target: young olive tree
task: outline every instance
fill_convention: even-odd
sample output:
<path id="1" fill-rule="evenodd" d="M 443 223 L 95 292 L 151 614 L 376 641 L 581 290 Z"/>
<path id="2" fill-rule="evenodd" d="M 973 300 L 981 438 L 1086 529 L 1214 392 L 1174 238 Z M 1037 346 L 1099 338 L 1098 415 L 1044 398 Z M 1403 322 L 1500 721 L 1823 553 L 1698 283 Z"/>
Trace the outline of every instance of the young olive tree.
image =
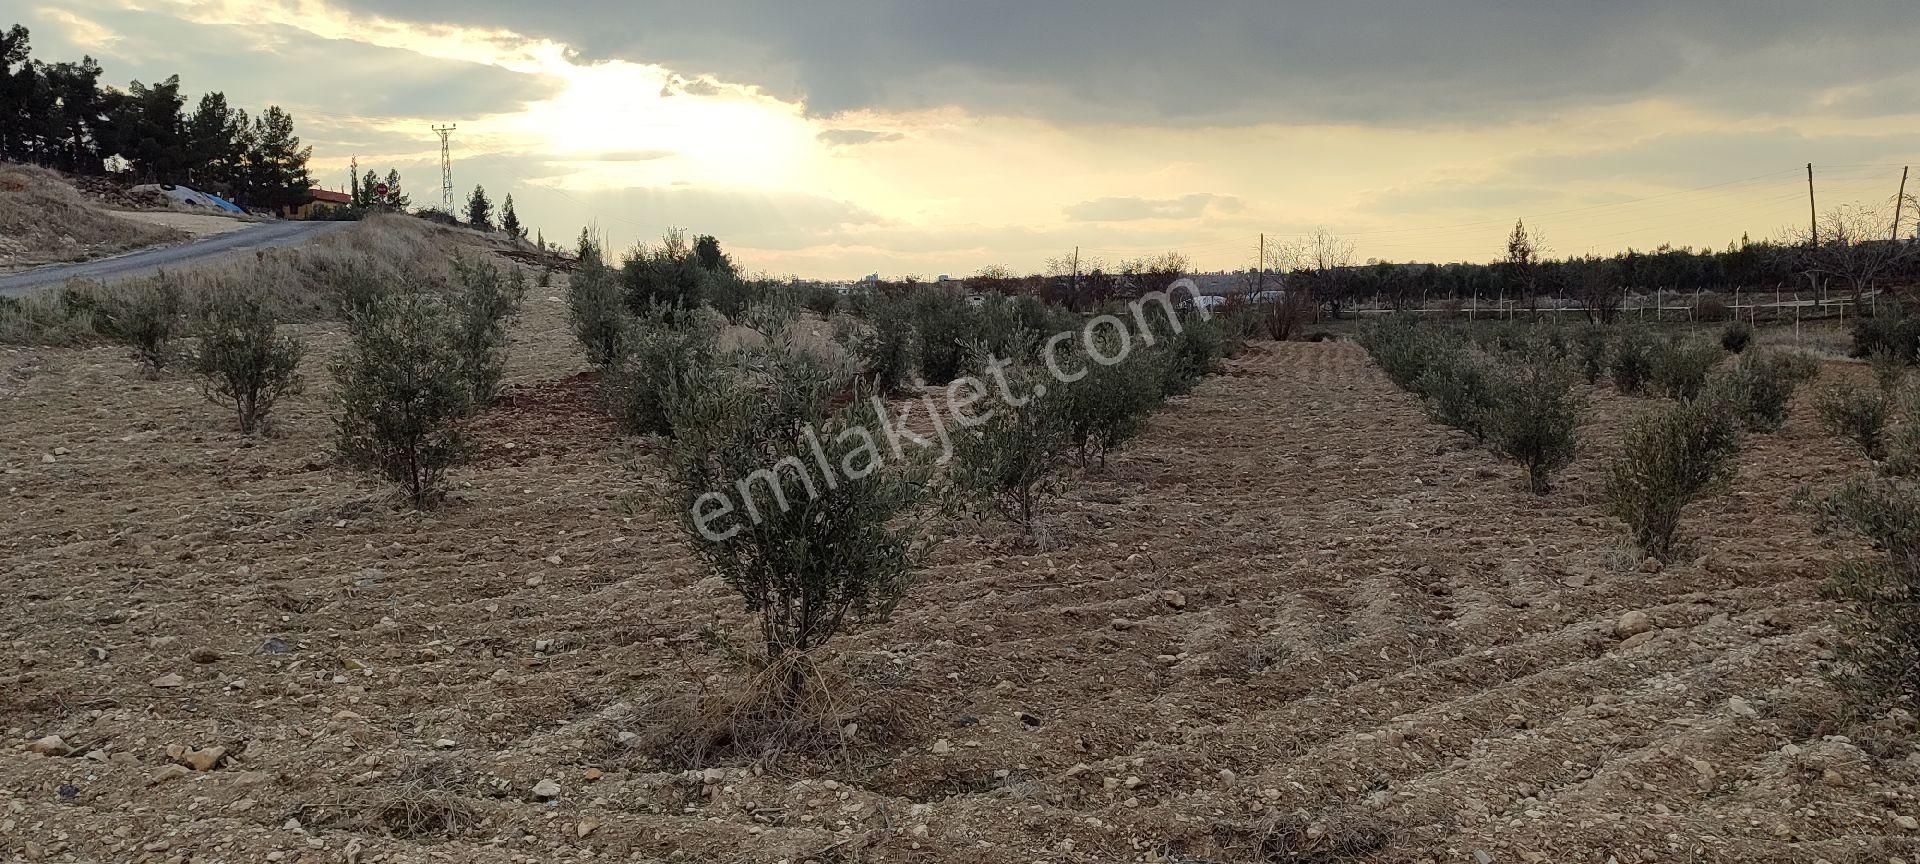
<path id="1" fill-rule="evenodd" d="M 134 361 L 151 373 L 157 373 L 166 367 L 173 358 L 172 341 L 182 322 L 183 294 L 178 280 L 164 273 L 156 277 L 104 292 L 98 301 L 99 305 L 94 314 L 95 329 L 103 335 L 130 346 Z"/>
<path id="2" fill-rule="evenodd" d="M 1610 512 L 1628 525 L 1637 544 L 1647 553 L 1663 560 L 1671 554 L 1682 510 L 1713 487 L 1731 480 L 1740 443 L 1738 422 L 1727 406 L 1713 400 L 1701 399 L 1662 404 L 1640 417 L 1627 433 L 1606 477 L 1605 494 Z"/>
<path id="3" fill-rule="evenodd" d="M 617 364 L 632 318 L 625 305 L 618 272 L 605 264 L 595 255 L 583 258 L 577 270 L 569 276 L 567 302 L 570 329 L 592 365 L 603 370 Z"/>
<path id="4" fill-rule="evenodd" d="M 1068 412 L 1062 409 L 1067 399 L 1045 387 L 1042 371 L 1025 364 L 1002 365 L 998 378 L 1004 382 L 1004 394 L 987 409 L 976 414 L 977 424 L 956 434 L 951 479 L 960 497 L 977 505 L 995 508 L 1016 522 L 1032 538 L 1037 515 L 1046 500 L 1055 493 L 1071 444 Z"/>
<path id="5" fill-rule="evenodd" d="M 1564 365 L 1544 356 L 1533 356 L 1506 370 L 1495 390 L 1497 398 L 1483 411 L 1481 424 L 1494 448 L 1504 455 L 1522 463 L 1527 468 L 1530 488 L 1536 496 L 1550 492 L 1552 476 L 1573 462 L 1576 449 L 1577 428 L 1584 408 L 1584 396 L 1575 388 L 1576 374 Z"/>
<path id="6" fill-rule="evenodd" d="M 1840 568 L 1823 593 L 1829 598 L 1847 603 L 1852 614 L 1842 618 L 1836 661 L 1830 672 L 1852 697 L 1858 708 L 1873 709 L 1891 702 L 1910 704 L 1920 693 L 1920 604 L 1914 599 L 1920 596 L 1920 496 L 1909 482 L 1885 478 L 1855 478 L 1817 505 L 1826 525 L 1838 525 L 1869 540 L 1877 551 L 1872 558 L 1849 562 Z"/>
<path id="7" fill-rule="evenodd" d="M 276 318 L 263 295 L 225 286 L 212 294 L 205 306 L 199 344 L 190 356 L 190 368 L 202 381 L 203 395 L 214 404 L 232 407 L 243 434 L 254 434 L 282 396 L 298 391 L 301 382 L 297 370 L 306 347 L 297 337 L 280 335 Z"/>
<path id="8" fill-rule="evenodd" d="M 811 355 L 778 343 L 762 356 L 763 365 L 697 379 L 697 389 L 675 403 L 673 423 L 678 432 L 668 461 L 682 525 L 697 554 L 742 597 L 749 612 L 756 612 L 780 707 L 791 710 L 807 699 L 810 675 L 805 657 L 852 621 L 886 617 L 903 594 L 925 553 L 915 508 L 924 498 L 928 476 L 924 464 L 887 459 L 873 431 L 884 424 L 870 400 L 858 399 L 839 409 L 831 407 L 847 383 Z"/>
<path id="9" fill-rule="evenodd" d="M 1893 408 L 1893 400 L 1887 391 L 1878 387 L 1864 387 L 1843 383 L 1819 393 L 1814 405 L 1818 415 L 1830 432 L 1851 442 L 1870 460 L 1879 461 L 1886 458 L 1886 434 Z"/>
<path id="10" fill-rule="evenodd" d="M 655 310 L 630 325 L 614 366 L 607 369 L 601 383 L 620 428 L 632 434 L 674 436 L 679 430 L 678 411 L 682 403 L 713 384 L 707 380 L 719 374 L 716 366 L 721 362 L 716 330 L 711 324 L 683 315 L 676 328 L 660 310 Z"/>
<path id="11" fill-rule="evenodd" d="M 474 392 L 463 358 L 449 346 L 460 337 L 463 324 L 439 299 L 425 293 L 395 293 L 368 306 L 352 322 L 351 342 L 331 366 L 336 386 L 335 446 L 344 462 L 374 471 L 399 486 L 415 509 L 429 508 L 443 497 L 445 471 L 464 460 L 468 451 L 463 422 L 471 411 Z"/>
<path id="12" fill-rule="evenodd" d="M 1081 358 L 1078 370 L 1067 368 L 1068 361 L 1055 357 L 1068 376 L 1082 376 L 1065 383 L 1058 410 L 1064 412 L 1068 439 L 1083 469 L 1096 463 L 1104 467 L 1107 454 L 1143 431 L 1148 416 L 1163 403 L 1164 396 L 1160 389 L 1167 352 L 1135 345 L 1120 361 L 1108 363 L 1095 362 L 1090 356 Z M 1122 357 L 1122 339 L 1108 330 L 1095 337 L 1097 352 L 1103 358 Z"/>
<path id="13" fill-rule="evenodd" d="M 505 271 L 483 260 L 455 260 L 455 282 L 446 297 L 447 326 L 445 331 L 448 348 L 467 388 L 469 410 L 480 410 L 496 398 L 504 371 L 509 323 L 518 313 L 527 291 L 524 275 L 512 267 Z"/>

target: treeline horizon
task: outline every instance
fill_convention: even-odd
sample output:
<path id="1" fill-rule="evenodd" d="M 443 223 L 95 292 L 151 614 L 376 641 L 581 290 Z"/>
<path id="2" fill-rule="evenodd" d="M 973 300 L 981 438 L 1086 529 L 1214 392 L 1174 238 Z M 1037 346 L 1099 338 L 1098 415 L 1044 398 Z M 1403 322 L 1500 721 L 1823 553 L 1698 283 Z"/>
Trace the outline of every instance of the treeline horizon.
<path id="1" fill-rule="evenodd" d="M 1606 256 L 1576 255 L 1554 258 L 1538 254 L 1522 225 L 1516 225 L 1517 247 L 1511 238 L 1508 258 L 1487 262 L 1352 261 L 1352 245 L 1325 231 L 1264 271 L 1253 269 L 1200 272 L 1191 269 L 1185 256 L 1176 252 L 1108 264 L 1085 258 L 1075 270 L 1064 257 L 1048 261 L 1041 271 L 1022 276 L 997 265 L 951 281 L 985 293 L 1029 293 L 1076 308 L 1094 308 L 1105 302 L 1166 289 L 1181 276 L 1225 276 L 1237 280 L 1228 286 L 1241 292 L 1299 291 L 1333 307 L 1371 302 L 1406 308 L 1430 300 L 1506 297 L 1510 300 L 1561 298 L 1608 302 L 1612 295 L 1780 290 L 1812 287 L 1811 276 L 1836 289 L 1856 293 L 1884 284 L 1920 284 L 1920 255 L 1891 255 L 1882 268 L 1850 267 L 1819 259 L 1848 255 L 1843 247 L 1900 244 L 1906 241 L 1824 239 L 1810 251 L 1806 239 L 1756 240 L 1744 236 L 1721 250 L 1662 245 L 1646 252 L 1632 248 Z M 888 291 L 929 282 L 911 276 L 877 283 Z"/>
<path id="2" fill-rule="evenodd" d="M 19 24 L 0 32 L 0 158 L 80 175 L 121 177 L 131 182 L 183 185 L 226 198 L 244 207 L 269 210 L 302 203 L 313 182 L 306 166 L 312 149 L 301 145 L 291 114 L 272 104 L 255 116 L 229 105 L 222 91 L 207 91 L 188 113 L 178 74 L 150 85 L 134 80 L 125 91 L 101 83 L 103 68 L 89 54 L 78 61 L 48 62 L 32 58 L 29 28 Z"/>

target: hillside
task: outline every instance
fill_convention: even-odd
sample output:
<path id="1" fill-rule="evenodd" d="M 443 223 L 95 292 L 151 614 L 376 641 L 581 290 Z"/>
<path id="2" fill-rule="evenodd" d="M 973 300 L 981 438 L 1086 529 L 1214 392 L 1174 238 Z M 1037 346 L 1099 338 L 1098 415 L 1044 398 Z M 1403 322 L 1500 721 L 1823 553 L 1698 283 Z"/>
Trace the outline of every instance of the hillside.
<path id="1" fill-rule="evenodd" d="M 91 259 L 148 246 L 186 239 L 188 233 L 165 225 L 121 217 L 120 213 L 85 197 L 62 175 L 42 168 L 0 162 L 0 272 L 47 264 Z"/>

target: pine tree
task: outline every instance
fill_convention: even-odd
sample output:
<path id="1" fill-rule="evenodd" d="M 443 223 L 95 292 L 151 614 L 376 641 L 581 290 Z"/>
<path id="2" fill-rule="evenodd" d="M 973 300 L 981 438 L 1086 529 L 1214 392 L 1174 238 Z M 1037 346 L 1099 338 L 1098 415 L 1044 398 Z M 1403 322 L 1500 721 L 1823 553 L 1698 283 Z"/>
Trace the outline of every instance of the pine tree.
<path id="1" fill-rule="evenodd" d="M 386 176 L 387 191 L 384 197 L 380 202 L 386 208 L 394 212 L 406 212 L 410 207 L 410 199 L 402 190 L 401 177 L 397 169 L 390 169 Z"/>
<path id="2" fill-rule="evenodd" d="M 526 233 L 517 216 L 515 209 L 512 195 L 508 194 L 503 201 L 501 211 L 501 229 L 516 239 L 525 239 Z"/>
<path id="3" fill-rule="evenodd" d="M 368 169 L 356 182 L 357 188 L 353 196 L 354 206 L 362 208 L 377 206 L 384 203 L 375 192 L 380 182 L 376 173 L 373 169 Z"/>
<path id="4" fill-rule="evenodd" d="M 493 207 L 482 186 L 476 185 L 467 202 L 467 221 L 469 226 L 478 230 L 493 231 L 492 213 Z"/>
<path id="5" fill-rule="evenodd" d="M 306 166 L 312 147 L 302 147 L 299 139 L 293 132 L 293 120 L 290 114 L 276 106 L 269 106 L 254 123 L 247 153 L 246 166 L 249 177 L 248 203 L 258 207 L 278 209 L 299 204 L 312 186 L 311 178 Z"/>

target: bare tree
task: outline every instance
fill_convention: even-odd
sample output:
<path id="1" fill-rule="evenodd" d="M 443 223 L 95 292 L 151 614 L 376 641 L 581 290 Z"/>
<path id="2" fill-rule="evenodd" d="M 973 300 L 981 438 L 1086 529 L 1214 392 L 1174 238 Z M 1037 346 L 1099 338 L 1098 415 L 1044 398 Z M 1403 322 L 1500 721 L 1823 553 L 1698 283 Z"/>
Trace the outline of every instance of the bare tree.
<path id="1" fill-rule="evenodd" d="M 1617 318 L 1628 292 L 1614 260 L 1590 255 L 1579 259 L 1572 259 L 1567 262 L 1567 281 L 1575 296 L 1585 309 L 1589 320 L 1602 324 L 1612 324 Z"/>
<path id="2" fill-rule="evenodd" d="M 1886 239 L 1892 216 L 1874 207 L 1843 207 L 1829 211 L 1819 219 L 1811 232 L 1797 229 L 1788 232 L 1787 238 L 1797 269 L 1811 277 L 1837 279 L 1848 289 L 1856 303 L 1877 283 L 1920 255 L 1920 244 Z"/>
<path id="3" fill-rule="evenodd" d="M 1298 271 L 1307 275 L 1309 284 L 1305 286 L 1290 286 L 1290 290 L 1308 290 L 1316 304 L 1325 304 L 1337 317 L 1340 301 L 1338 286 L 1346 270 L 1352 266 L 1355 248 L 1353 243 L 1337 236 L 1322 226 L 1290 253 L 1292 258 L 1298 262 Z"/>
<path id="4" fill-rule="evenodd" d="M 1166 291 L 1172 283 L 1187 273 L 1191 268 L 1190 260 L 1183 253 L 1169 252 L 1158 256 L 1146 257 L 1123 262 L 1120 266 L 1120 274 L 1134 295 Z"/>

